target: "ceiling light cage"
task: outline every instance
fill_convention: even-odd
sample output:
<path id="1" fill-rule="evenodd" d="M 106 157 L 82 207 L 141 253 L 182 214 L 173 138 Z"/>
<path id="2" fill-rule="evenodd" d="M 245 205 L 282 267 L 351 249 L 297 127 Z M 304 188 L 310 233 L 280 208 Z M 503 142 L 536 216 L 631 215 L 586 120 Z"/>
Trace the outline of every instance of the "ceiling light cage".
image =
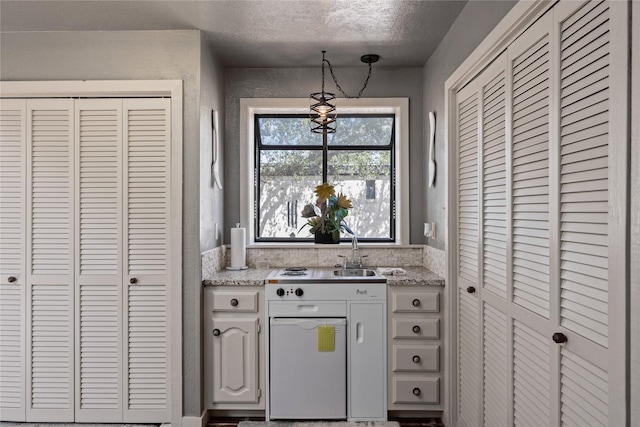
<path id="1" fill-rule="evenodd" d="M 310 94 L 310 108 L 311 132 L 323 134 L 336 132 L 336 125 L 337 113 L 334 101 L 336 97 L 334 93 L 325 92 L 325 86 L 324 82 L 325 74 L 325 62 L 329 63 L 325 58 L 326 51 L 322 51 L 323 56 L 322 63 L 322 83 L 321 92 L 317 92 Z"/>
<path id="2" fill-rule="evenodd" d="M 379 55 L 373 54 L 369 54 L 361 56 L 361 61 L 369 66 L 367 77 L 362 88 L 356 96 L 350 96 L 341 88 L 333 71 L 331 64 L 325 57 L 326 51 L 322 50 L 322 81 L 321 92 L 317 92 L 310 94 L 310 108 L 311 132 L 325 135 L 336 132 L 336 126 L 337 114 L 335 102 L 336 97 L 335 93 L 325 92 L 325 62 L 329 68 L 332 77 L 338 89 L 345 98 L 360 98 L 368 83 L 372 72 L 372 64 L 376 62 L 380 59 Z"/>

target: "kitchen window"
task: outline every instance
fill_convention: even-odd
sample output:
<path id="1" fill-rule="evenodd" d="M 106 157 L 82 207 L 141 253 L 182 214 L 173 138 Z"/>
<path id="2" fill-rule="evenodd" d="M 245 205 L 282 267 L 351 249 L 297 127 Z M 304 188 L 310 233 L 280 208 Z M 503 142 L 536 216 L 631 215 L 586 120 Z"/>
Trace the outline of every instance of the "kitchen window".
<path id="1" fill-rule="evenodd" d="M 249 243 L 300 243 L 313 241 L 301 212 L 306 204 L 315 202 L 314 188 L 322 182 L 323 168 L 326 168 L 329 183 L 335 186 L 336 192 L 342 192 L 352 201 L 353 207 L 345 221 L 361 241 L 376 243 L 400 244 L 408 241 L 408 103 L 405 98 L 340 100 L 337 133 L 327 135 L 328 158 L 325 166 L 322 160 L 322 135 L 310 132 L 308 99 L 241 99 L 241 110 L 241 212 L 246 215 L 240 220 L 249 230 Z M 351 236 L 344 232 L 341 237 L 349 242 Z"/>
<path id="2" fill-rule="evenodd" d="M 257 231 L 256 241 L 311 240 L 301 212 L 304 206 L 315 201 L 314 188 L 321 183 L 324 169 L 329 183 L 335 186 L 336 193 L 343 193 L 352 201 L 353 207 L 345 221 L 361 241 L 393 242 L 395 237 L 394 216 L 395 191 L 394 186 L 394 114 L 352 114 L 339 116 L 338 132 L 327 135 L 328 158 L 325 165 L 322 159 L 322 135 L 310 132 L 309 115 L 293 114 L 255 114 L 254 132 L 255 136 L 256 194 L 255 227 Z M 372 192 L 371 188 L 380 195 L 377 199 L 366 196 Z M 344 232 L 342 238 L 349 238 Z"/>

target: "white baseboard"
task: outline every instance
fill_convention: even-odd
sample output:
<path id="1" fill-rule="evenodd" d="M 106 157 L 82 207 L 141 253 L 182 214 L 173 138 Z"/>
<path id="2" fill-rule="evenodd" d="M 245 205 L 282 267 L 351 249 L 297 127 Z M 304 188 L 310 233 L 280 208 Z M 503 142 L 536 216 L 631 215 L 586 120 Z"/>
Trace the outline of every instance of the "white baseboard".
<path id="1" fill-rule="evenodd" d="M 193 416 L 182 416 L 182 427 L 206 427 L 208 420 L 208 412 L 206 409 L 199 417 Z"/>

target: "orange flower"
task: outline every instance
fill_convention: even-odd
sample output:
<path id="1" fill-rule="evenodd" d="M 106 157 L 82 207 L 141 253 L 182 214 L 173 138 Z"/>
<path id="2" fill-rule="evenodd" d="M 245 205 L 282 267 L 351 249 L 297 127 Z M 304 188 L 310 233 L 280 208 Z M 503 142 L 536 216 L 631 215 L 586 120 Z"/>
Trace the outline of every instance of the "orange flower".
<path id="1" fill-rule="evenodd" d="M 335 195 L 335 191 L 333 186 L 328 184 L 329 183 L 323 183 L 322 185 L 316 186 L 315 191 L 315 193 L 320 200 L 324 202 L 324 201 L 328 200 L 330 196 L 334 196 Z"/>

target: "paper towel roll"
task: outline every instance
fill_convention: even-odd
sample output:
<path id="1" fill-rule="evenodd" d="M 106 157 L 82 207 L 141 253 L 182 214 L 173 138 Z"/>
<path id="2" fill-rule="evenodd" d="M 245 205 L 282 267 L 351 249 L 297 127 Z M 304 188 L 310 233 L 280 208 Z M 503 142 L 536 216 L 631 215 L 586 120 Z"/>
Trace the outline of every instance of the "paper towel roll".
<path id="1" fill-rule="evenodd" d="M 231 228 L 231 268 L 241 269 L 246 267 L 246 228 L 240 228 L 239 225 L 235 228 Z"/>

